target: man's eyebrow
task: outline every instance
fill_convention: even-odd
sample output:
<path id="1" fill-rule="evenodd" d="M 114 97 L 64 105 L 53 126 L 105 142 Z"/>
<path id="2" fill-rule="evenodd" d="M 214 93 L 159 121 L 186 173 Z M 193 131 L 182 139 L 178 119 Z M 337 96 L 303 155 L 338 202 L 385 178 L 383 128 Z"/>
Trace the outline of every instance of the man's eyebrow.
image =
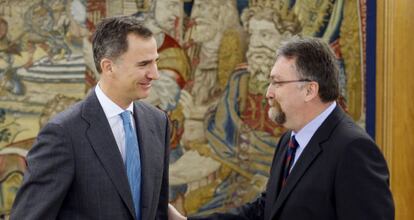
<path id="1" fill-rule="evenodd" d="M 139 61 L 138 60 L 137 65 L 143 65 L 147 64 L 151 62 L 151 60 L 145 60 L 141 61 Z"/>
<path id="2" fill-rule="evenodd" d="M 152 60 L 145 60 L 137 62 L 138 65 L 143 65 L 153 62 L 154 60 L 150 59 Z M 155 60 L 156 63 L 157 62 L 159 61 L 159 58 L 158 56 Z"/>

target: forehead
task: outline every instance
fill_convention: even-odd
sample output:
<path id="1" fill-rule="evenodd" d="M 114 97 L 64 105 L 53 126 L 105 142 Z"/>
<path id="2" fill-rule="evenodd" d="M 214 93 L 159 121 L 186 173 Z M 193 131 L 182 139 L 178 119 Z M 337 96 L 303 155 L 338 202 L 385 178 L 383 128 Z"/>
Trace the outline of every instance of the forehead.
<path id="1" fill-rule="evenodd" d="M 295 63 L 295 59 L 293 58 L 288 58 L 281 56 L 282 57 L 278 57 L 274 65 L 270 74 L 270 78 L 275 79 L 292 79 L 297 76 L 296 68 Z"/>
<path id="2" fill-rule="evenodd" d="M 257 30 L 274 30 L 276 31 L 275 25 L 270 21 L 266 19 L 261 19 L 254 17 L 250 19 L 249 24 L 249 29 L 250 31 Z"/>
<path id="3" fill-rule="evenodd" d="M 144 38 L 135 34 L 131 33 L 127 35 L 128 47 L 128 48 L 125 54 L 131 54 L 137 58 L 137 59 L 146 57 L 145 58 L 145 59 L 149 58 L 154 59 L 152 58 L 156 59 L 158 57 L 156 41 L 154 37 Z"/>

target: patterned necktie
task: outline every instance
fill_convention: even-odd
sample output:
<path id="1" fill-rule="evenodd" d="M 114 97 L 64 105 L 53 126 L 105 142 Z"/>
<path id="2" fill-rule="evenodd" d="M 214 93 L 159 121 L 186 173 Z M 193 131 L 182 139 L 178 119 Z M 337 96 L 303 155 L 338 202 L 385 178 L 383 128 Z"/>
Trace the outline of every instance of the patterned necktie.
<path id="1" fill-rule="evenodd" d="M 299 146 L 299 145 L 296 140 L 294 134 L 289 141 L 284 165 L 282 182 L 281 187 L 284 187 L 286 184 L 287 178 L 288 176 L 294 160 L 296 151 Z"/>
<path id="2" fill-rule="evenodd" d="M 125 165 L 128 179 L 132 195 L 135 210 L 136 214 L 137 220 L 141 219 L 140 213 L 141 209 L 140 201 L 141 189 L 141 168 L 139 148 L 136 133 L 133 128 L 131 122 L 130 111 L 126 110 L 119 115 L 122 117 L 125 134 L 125 153 L 126 151 Z"/>

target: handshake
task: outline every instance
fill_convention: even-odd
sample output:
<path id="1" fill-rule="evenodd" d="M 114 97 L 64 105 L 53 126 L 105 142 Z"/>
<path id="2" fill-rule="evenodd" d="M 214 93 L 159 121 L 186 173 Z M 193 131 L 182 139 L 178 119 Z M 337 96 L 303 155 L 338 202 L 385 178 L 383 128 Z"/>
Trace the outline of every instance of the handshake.
<path id="1" fill-rule="evenodd" d="M 170 204 L 168 204 L 168 219 L 171 220 L 187 220 L 187 217 L 184 216 L 176 210 L 174 206 Z"/>

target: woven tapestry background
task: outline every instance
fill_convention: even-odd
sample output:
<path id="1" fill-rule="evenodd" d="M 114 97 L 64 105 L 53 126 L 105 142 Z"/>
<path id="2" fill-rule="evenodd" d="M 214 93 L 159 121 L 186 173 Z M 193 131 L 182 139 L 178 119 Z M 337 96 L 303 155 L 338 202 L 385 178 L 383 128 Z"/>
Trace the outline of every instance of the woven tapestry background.
<path id="1" fill-rule="evenodd" d="M 0 0 L 0 218 L 8 215 L 15 195 L 21 183 L 25 169 L 25 157 L 41 127 L 54 115 L 85 96 L 88 90 L 100 79 L 94 67 L 91 49 L 91 36 L 97 23 L 104 17 L 119 15 L 133 15 L 144 22 L 155 34 L 158 43 L 160 80 L 154 82 L 151 94 L 146 101 L 169 113 L 172 123 L 170 178 L 170 202 L 187 215 L 194 215 L 226 210 L 251 200 L 265 188 L 274 148 L 283 129 L 277 126 L 267 118 L 268 106 L 264 97 L 270 70 L 274 62 L 274 54 L 280 42 L 294 35 L 318 36 L 329 43 L 334 50 L 341 66 L 341 98 L 339 102 L 361 126 L 365 127 L 366 55 L 366 0 L 195 0 L 89 0 Z"/>

